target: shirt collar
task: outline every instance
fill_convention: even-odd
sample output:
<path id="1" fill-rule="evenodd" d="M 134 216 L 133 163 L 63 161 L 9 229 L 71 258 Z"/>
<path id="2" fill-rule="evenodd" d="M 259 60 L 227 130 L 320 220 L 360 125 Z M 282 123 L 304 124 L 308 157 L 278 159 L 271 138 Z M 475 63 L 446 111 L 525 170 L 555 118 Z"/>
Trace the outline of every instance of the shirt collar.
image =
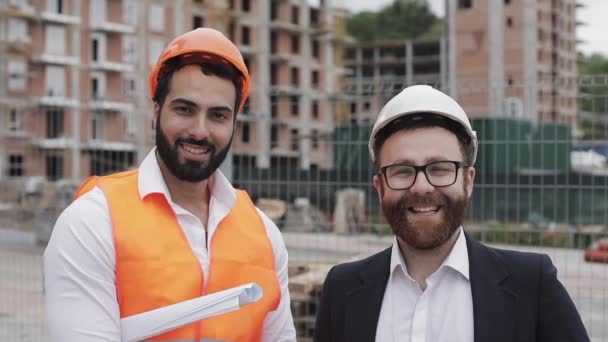
<path id="1" fill-rule="evenodd" d="M 139 166 L 138 188 L 140 197 L 142 200 L 148 195 L 154 193 L 159 193 L 165 196 L 170 203 L 172 203 L 171 196 L 165 181 L 162 175 L 156 154 L 156 146 L 147 155 Z M 233 187 L 228 180 L 218 168 L 209 178 L 208 186 L 210 190 L 211 199 L 219 204 L 228 208 L 232 208 L 236 200 L 236 194 Z"/>
<path id="2" fill-rule="evenodd" d="M 459 236 L 451 251 L 450 252 L 439 268 L 446 267 L 452 268 L 464 276 L 469 281 L 469 265 L 468 250 L 463 229 L 460 226 L 459 231 Z M 406 265 L 399 247 L 396 235 L 393 240 L 393 245 L 391 254 L 390 271 L 392 275 L 396 268 L 401 267 L 405 274 L 408 274 Z"/>

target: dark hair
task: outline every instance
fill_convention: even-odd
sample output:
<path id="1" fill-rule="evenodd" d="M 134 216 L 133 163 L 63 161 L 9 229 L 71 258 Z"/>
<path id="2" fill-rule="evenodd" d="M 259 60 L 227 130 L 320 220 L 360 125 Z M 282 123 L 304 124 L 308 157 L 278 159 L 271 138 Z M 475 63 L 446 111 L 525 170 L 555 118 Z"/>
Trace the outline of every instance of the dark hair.
<path id="1" fill-rule="evenodd" d="M 158 80 L 153 99 L 162 108 L 167 95 L 170 90 L 170 86 L 173 74 L 186 65 L 197 65 L 201 67 L 201 72 L 207 75 L 215 76 L 232 81 L 236 90 L 236 95 L 234 111 L 234 119 L 238 113 L 242 96 L 243 82 L 244 77 L 238 69 L 224 59 L 210 55 L 192 55 L 182 55 L 171 58 L 164 63 L 158 75 Z"/>
<path id="2" fill-rule="evenodd" d="M 420 128 L 437 127 L 442 127 L 453 133 L 457 137 L 463 158 L 463 162 L 468 166 L 472 166 L 475 150 L 475 148 L 471 138 L 464 127 L 459 123 L 440 114 L 428 113 L 420 113 L 420 115 L 415 114 L 403 116 L 394 120 L 378 131 L 376 135 L 373 147 L 374 156 L 375 156 L 374 166 L 377 172 L 380 167 L 379 162 L 380 150 L 388 138 L 397 131 L 406 130 L 412 130 Z"/>

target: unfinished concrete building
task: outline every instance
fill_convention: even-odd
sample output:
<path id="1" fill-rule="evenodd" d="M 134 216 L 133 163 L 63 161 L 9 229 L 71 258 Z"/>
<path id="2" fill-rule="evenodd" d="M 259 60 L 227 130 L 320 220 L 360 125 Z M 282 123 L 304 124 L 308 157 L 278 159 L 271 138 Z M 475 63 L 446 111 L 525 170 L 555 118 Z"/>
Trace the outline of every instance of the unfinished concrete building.
<path id="1" fill-rule="evenodd" d="M 349 77 L 345 80 L 344 87 L 346 93 L 351 95 L 347 116 L 341 117 L 341 124 L 347 124 L 354 123 L 358 124 L 374 122 L 380 110 L 385 103 L 405 87 L 415 84 L 428 84 L 442 90 L 447 81 L 448 74 L 447 67 L 447 52 L 444 38 L 436 40 L 414 40 L 388 41 L 360 44 L 348 48 L 345 57 L 345 64 L 349 71 Z"/>
<path id="2" fill-rule="evenodd" d="M 576 55 L 576 0 L 526 0 L 522 1 L 500 0 L 459 0 L 448 2 L 449 41 L 453 43 L 450 50 L 450 82 L 452 94 L 472 117 L 517 117 L 539 121 L 560 123 L 575 126 L 578 109 L 577 100 L 578 95 Z"/>

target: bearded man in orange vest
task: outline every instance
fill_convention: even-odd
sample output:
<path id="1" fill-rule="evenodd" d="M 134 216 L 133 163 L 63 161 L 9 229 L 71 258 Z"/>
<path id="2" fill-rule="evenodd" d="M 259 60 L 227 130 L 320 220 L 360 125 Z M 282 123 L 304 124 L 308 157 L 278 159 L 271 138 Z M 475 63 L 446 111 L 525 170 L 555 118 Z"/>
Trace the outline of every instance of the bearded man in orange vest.
<path id="1" fill-rule="evenodd" d="M 250 83 L 249 73 L 239 49 L 220 32 L 207 28 L 199 28 L 175 38 L 161 54 L 150 75 L 150 94 L 153 100 L 156 135 L 156 145 L 136 170 L 87 179 L 77 192 L 75 201 L 58 218 L 44 256 L 45 285 L 50 341 L 57 342 L 121 341 L 120 319 L 126 317 L 251 282 L 259 284 L 264 292 L 261 299 L 236 311 L 203 320 L 149 339 L 164 341 L 198 341 L 202 339 L 237 341 L 295 341 L 295 331 L 289 303 L 286 249 L 277 226 L 255 206 L 244 191 L 235 190 L 218 168 L 230 149 L 238 111 L 248 98 Z"/>

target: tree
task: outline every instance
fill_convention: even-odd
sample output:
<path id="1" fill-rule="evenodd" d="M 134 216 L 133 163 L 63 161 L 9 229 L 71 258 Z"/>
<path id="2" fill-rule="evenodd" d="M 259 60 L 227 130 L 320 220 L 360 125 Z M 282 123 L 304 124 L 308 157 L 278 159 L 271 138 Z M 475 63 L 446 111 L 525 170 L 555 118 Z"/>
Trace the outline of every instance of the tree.
<path id="1" fill-rule="evenodd" d="M 578 72 L 580 76 L 579 86 L 580 108 L 583 112 L 601 113 L 608 116 L 608 58 L 601 54 L 596 53 L 586 56 L 582 53 L 578 53 Z M 580 123 L 584 139 L 604 139 L 608 138 L 608 128 L 600 124 L 584 120 Z"/>
<path id="2" fill-rule="evenodd" d="M 586 111 L 602 113 L 608 113 L 608 58 L 600 53 L 595 53 L 588 56 L 578 53 L 578 70 L 581 80 L 579 83 L 579 92 L 582 99 L 582 110 Z"/>
<path id="3" fill-rule="evenodd" d="M 433 14 L 426 0 L 394 0 L 393 3 L 384 7 L 378 12 L 372 12 L 366 11 L 358 13 L 349 18 L 347 22 L 347 29 L 350 35 L 354 36 L 359 42 L 370 42 L 378 40 L 413 39 L 420 37 L 434 27 L 433 31 L 436 31 L 441 20 Z"/>

